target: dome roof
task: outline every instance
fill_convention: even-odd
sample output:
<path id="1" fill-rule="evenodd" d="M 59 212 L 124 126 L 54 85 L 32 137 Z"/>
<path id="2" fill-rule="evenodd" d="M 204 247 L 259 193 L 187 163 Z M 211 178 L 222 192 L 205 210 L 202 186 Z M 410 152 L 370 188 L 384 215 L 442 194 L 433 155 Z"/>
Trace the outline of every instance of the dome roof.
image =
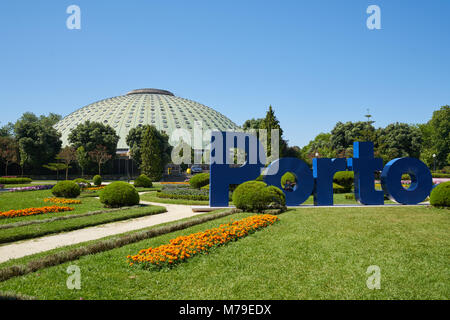
<path id="1" fill-rule="evenodd" d="M 92 122 L 98 122 L 109 125 L 115 129 L 120 138 L 118 145 L 118 149 L 128 149 L 126 142 L 126 137 L 130 129 L 144 125 L 154 125 L 159 131 L 163 131 L 169 135 L 177 129 L 187 129 L 192 133 L 195 121 L 201 121 L 204 130 L 209 130 L 232 131 L 239 130 L 239 127 L 226 117 L 213 109 L 199 103 L 186 99 L 174 96 L 174 94 L 166 90 L 152 89 L 138 89 L 121 96 L 105 99 L 94 103 L 77 110 L 66 117 L 56 124 L 55 127 L 62 135 L 63 146 L 68 145 L 68 136 L 71 130 L 79 124 L 88 120 Z"/>

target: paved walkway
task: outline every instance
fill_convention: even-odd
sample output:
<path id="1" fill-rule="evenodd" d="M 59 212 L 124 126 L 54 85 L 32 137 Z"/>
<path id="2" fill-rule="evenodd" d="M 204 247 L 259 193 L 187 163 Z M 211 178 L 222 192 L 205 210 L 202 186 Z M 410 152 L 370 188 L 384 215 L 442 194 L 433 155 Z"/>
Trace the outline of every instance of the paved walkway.
<path id="1" fill-rule="evenodd" d="M 65 246 L 72 245 L 88 241 L 100 239 L 105 237 L 141 229 L 164 223 L 170 222 L 190 217 L 200 214 L 202 212 L 193 212 L 190 206 L 184 205 L 164 204 L 141 201 L 142 204 L 151 204 L 166 207 L 167 212 L 159 214 L 111 223 L 86 228 L 59 234 L 51 235 L 0 246 L 0 263 L 5 262 L 11 259 L 15 259 Z"/>

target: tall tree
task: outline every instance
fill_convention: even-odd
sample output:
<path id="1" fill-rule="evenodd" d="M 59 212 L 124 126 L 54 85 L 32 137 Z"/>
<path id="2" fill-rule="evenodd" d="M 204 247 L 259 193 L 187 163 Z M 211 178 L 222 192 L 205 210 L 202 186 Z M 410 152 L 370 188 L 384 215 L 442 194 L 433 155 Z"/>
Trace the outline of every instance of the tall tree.
<path id="1" fill-rule="evenodd" d="M 412 157 L 419 158 L 422 144 L 422 133 L 418 127 L 404 123 L 397 123 L 399 122 L 388 125 L 388 126 L 380 130 L 378 145 L 379 144 L 378 150 L 380 153 L 382 158 L 386 161 L 396 158 L 403 157 Z"/>
<path id="2" fill-rule="evenodd" d="M 45 163 L 52 161 L 61 149 L 61 146 L 60 133 L 50 125 L 55 121 L 57 116 L 52 114 L 47 117 L 45 116 L 38 117 L 32 113 L 24 113 L 20 119 L 14 124 L 14 133 L 19 146 L 21 156 L 23 155 L 22 159 L 26 159 L 26 162 L 36 169 L 41 167 Z"/>
<path id="3" fill-rule="evenodd" d="M 78 126 L 71 130 L 68 139 L 71 145 L 76 149 L 82 146 L 84 147 L 86 152 L 90 152 L 96 150 L 98 145 L 104 146 L 109 154 L 113 157 L 115 156 L 118 142 L 120 138 L 112 127 L 101 123 L 86 121 L 86 122 L 78 125 Z"/>
<path id="4" fill-rule="evenodd" d="M 85 170 L 88 168 L 90 161 L 89 155 L 88 154 L 83 146 L 80 146 L 80 147 L 76 149 L 76 160 L 78 165 L 81 169 L 82 173 L 82 177 L 84 177 Z"/>
<path id="5" fill-rule="evenodd" d="M 142 172 L 148 176 L 154 181 L 160 181 L 162 178 L 165 165 L 169 163 L 169 159 L 167 155 L 170 155 L 171 148 L 168 144 L 168 137 L 162 134 L 153 126 L 144 126 L 141 144 L 141 158 L 142 162 L 140 167 Z"/>
<path id="6" fill-rule="evenodd" d="M 130 148 L 130 154 L 133 159 L 141 170 L 142 168 L 142 151 L 143 140 L 145 133 L 149 128 L 155 136 L 158 141 L 161 150 L 160 156 L 162 160 L 163 166 L 164 166 L 170 162 L 172 148 L 169 143 L 169 138 L 167 134 L 160 132 L 153 126 L 145 125 L 145 126 L 134 128 L 130 130 L 126 138 L 126 142 Z"/>
<path id="7" fill-rule="evenodd" d="M 8 166 L 13 163 L 17 163 L 19 160 L 19 152 L 17 143 L 14 138 L 8 136 L 6 137 L 0 137 L 0 157 L 3 161 L 5 164 L 5 176 L 9 175 L 8 174 Z"/>
<path id="8" fill-rule="evenodd" d="M 426 143 L 434 147 L 434 151 L 436 155 L 436 159 L 438 167 L 442 167 L 450 163 L 448 162 L 449 158 L 450 150 L 450 105 L 445 105 L 438 110 L 434 111 L 431 119 L 428 123 L 430 130 L 430 140 L 425 142 Z"/>
<path id="9" fill-rule="evenodd" d="M 96 149 L 88 153 L 91 158 L 98 166 L 98 174 L 101 175 L 101 166 L 113 157 L 111 155 L 105 146 L 99 145 L 98 145 Z"/>
<path id="10" fill-rule="evenodd" d="M 58 153 L 57 158 L 58 159 L 63 161 L 63 162 L 66 166 L 66 180 L 68 180 L 68 176 L 70 165 L 70 164 L 76 160 L 76 151 L 73 147 L 67 146 L 64 148 Z"/>
<path id="11" fill-rule="evenodd" d="M 331 148 L 335 150 L 338 153 L 348 153 L 352 148 L 353 142 L 358 141 L 372 141 L 376 144 L 376 131 L 373 126 L 371 121 L 365 122 L 363 121 L 353 122 L 349 122 L 343 123 L 338 121 L 331 131 Z"/>

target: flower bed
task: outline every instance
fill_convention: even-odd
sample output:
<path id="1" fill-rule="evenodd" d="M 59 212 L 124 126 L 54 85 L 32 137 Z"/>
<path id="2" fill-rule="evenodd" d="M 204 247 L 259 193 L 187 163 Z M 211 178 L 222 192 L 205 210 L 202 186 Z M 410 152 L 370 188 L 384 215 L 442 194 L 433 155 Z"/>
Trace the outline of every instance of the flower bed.
<path id="1" fill-rule="evenodd" d="M 101 190 L 105 188 L 105 186 L 100 186 L 98 187 L 89 187 L 81 189 L 84 191 L 96 191 Z"/>
<path id="2" fill-rule="evenodd" d="M 191 257 L 202 253 L 207 254 L 211 249 L 242 238 L 258 230 L 273 224 L 279 219 L 275 216 L 266 214 L 252 216 L 211 229 L 186 236 L 181 236 L 171 240 L 169 244 L 164 245 L 154 248 L 143 249 L 136 255 L 127 257 L 130 266 L 137 264 L 145 268 L 154 268 L 158 269 L 175 265 Z"/>
<path id="3" fill-rule="evenodd" d="M 11 210 L 3 212 L 0 212 L 0 218 L 11 218 L 23 216 L 28 216 L 49 213 L 54 213 L 68 211 L 72 211 L 75 209 L 70 207 L 54 206 L 46 206 L 48 207 L 34 208 L 30 208 L 18 210 Z"/>
<path id="4" fill-rule="evenodd" d="M 54 185 L 38 185 L 34 186 L 24 187 L 8 188 L 3 191 L 10 192 L 24 192 L 29 191 L 48 190 L 52 188 L 53 188 Z"/>
<path id="5" fill-rule="evenodd" d="M 45 197 L 44 202 L 50 202 L 58 204 L 81 204 L 81 201 L 79 200 L 67 199 L 63 198 L 59 198 L 53 197 L 55 198 L 46 198 Z"/>

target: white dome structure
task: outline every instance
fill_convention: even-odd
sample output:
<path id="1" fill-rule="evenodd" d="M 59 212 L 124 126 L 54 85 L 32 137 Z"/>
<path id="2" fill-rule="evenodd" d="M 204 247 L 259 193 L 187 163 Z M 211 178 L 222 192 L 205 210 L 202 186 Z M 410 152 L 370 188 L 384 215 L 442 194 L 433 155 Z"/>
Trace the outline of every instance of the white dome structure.
<path id="1" fill-rule="evenodd" d="M 113 128 L 120 137 L 117 150 L 127 150 L 126 137 L 131 128 L 146 125 L 154 125 L 159 131 L 163 131 L 169 135 L 177 129 L 186 129 L 192 132 L 195 121 L 201 121 L 204 130 L 235 131 L 241 129 L 228 118 L 211 108 L 193 101 L 175 96 L 170 91 L 155 89 L 138 89 L 121 96 L 105 99 L 86 106 L 70 114 L 57 123 L 55 127 L 62 135 L 63 146 L 69 144 L 68 137 L 72 129 L 85 121 L 98 122 L 109 125 Z"/>

